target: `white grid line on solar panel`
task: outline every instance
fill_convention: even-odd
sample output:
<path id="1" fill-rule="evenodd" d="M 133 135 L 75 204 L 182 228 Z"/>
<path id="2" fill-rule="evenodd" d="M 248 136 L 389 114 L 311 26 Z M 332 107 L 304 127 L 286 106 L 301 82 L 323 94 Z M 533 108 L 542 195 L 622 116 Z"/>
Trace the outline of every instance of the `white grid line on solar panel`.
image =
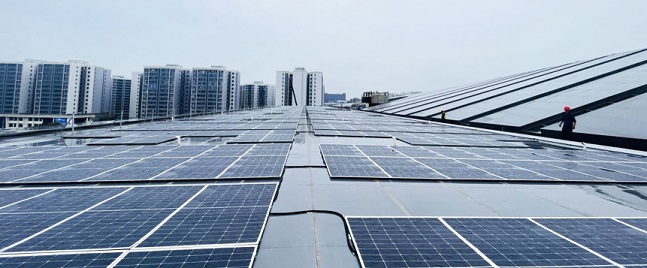
<path id="1" fill-rule="evenodd" d="M 518 217 L 491 217 L 487 216 L 473 217 L 468 216 L 458 217 L 432 217 L 422 216 L 418 217 L 404 216 L 396 216 L 392 217 L 384 216 L 347 216 L 346 219 L 350 223 L 352 219 L 356 219 L 363 220 L 367 219 L 406 220 L 421 219 L 426 220 L 437 219 L 446 220 L 460 234 L 464 231 L 466 225 L 456 224 L 462 221 L 474 221 L 484 224 L 495 221 L 524 221 L 540 227 L 559 238 L 580 248 L 589 251 L 590 253 L 608 261 L 613 262 L 600 254 L 558 233 L 551 229 L 536 222 L 543 220 L 547 221 L 554 220 L 572 220 L 578 223 L 582 221 L 603 220 L 609 221 L 611 219 L 615 221 L 622 220 L 643 220 L 647 223 L 647 218 L 643 217 L 627 217 L 617 218 L 595 217 L 534 217 L 530 218 Z M 564 258 L 563 252 L 557 252 L 558 255 L 550 255 L 546 252 L 538 251 L 524 251 L 519 249 L 522 247 L 533 247 L 544 251 L 553 249 L 545 243 L 535 243 L 522 240 L 525 239 L 531 239 L 532 232 L 525 230 L 521 231 L 517 230 L 517 234 L 515 240 L 508 240 L 508 242 L 514 242 L 515 246 L 513 251 L 507 251 L 499 249 L 494 251 L 484 251 L 485 255 L 499 256 L 493 260 L 500 265 L 501 260 L 505 262 L 524 261 L 528 261 L 515 258 L 500 258 L 500 254 L 529 254 L 528 257 L 539 258 L 544 258 L 551 262 L 559 261 L 559 258 Z M 491 239 L 504 242 L 510 234 L 508 233 L 515 228 L 499 228 L 499 232 L 504 232 L 501 234 L 494 234 L 488 237 L 489 241 L 483 242 L 479 241 L 479 234 L 478 230 L 470 230 L 462 233 L 466 235 L 465 239 L 480 242 L 475 245 L 485 249 L 495 247 L 505 247 L 507 243 L 494 243 Z M 641 250 L 645 246 L 628 243 L 621 243 L 619 245 L 629 246 L 629 250 L 623 250 L 621 254 L 616 256 L 631 265 L 644 265 L 645 258 L 644 255 L 640 261 L 631 263 L 627 258 L 636 257 L 636 254 L 647 254 Z M 583 230 L 581 234 L 587 234 L 587 239 L 592 234 L 604 234 L 605 232 L 601 230 Z M 357 246 L 357 240 L 351 224 L 351 235 L 361 255 L 361 248 Z M 644 243 L 645 237 L 638 235 L 634 232 L 632 238 L 642 239 L 640 243 Z M 617 250 L 617 247 L 611 247 L 607 246 L 599 246 L 604 250 L 609 249 L 609 251 Z M 608 242 L 604 239 L 596 240 L 586 239 L 585 242 L 589 243 L 597 241 Z M 573 266 L 562 263 L 554 266 L 564 267 L 565 266 Z M 632 226 L 628 226 L 633 230 L 639 232 L 646 232 L 641 230 L 637 230 Z M 579 224 L 571 224 L 570 227 L 577 228 Z M 571 255 L 577 258 L 581 258 L 581 254 Z M 535 265 L 533 264 L 526 263 L 522 266 Z M 606 262 L 603 266 L 613 264 Z M 577 264 L 578 268 L 584 264 Z M 553 239 L 555 241 L 564 245 L 563 243 Z M 540 266 L 553 266 L 544 264 Z M 548 256 L 552 256 L 552 259 L 548 259 Z M 573 260 L 561 260 L 568 262 Z M 536 228 L 533 228 L 534 231 L 536 235 Z M 410 241 L 421 241 L 419 239 Z M 618 230 L 617 226 L 613 230 Z M 617 235 L 615 233 L 610 236 Z"/>
<path id="2" fill-rule="evenodd" d="M 102 204 L 120 196 L 121 195 L 133 189 L 131 186 L 130 188 L 123 190 L 104 200 L 74 214 L 36 233 L 30 236 L 10 245 L 0 249 L 0 252 L 4 252 L 21 244 L 27 241 L 58 226 L 68 221 L 73 219 L 78 216 Z"/>
<path id="3" fill-rule="evenodd" d="M 329 176 L 332 178 L 338 177 L 353 178 L 390 178 L 389 175 L 372 162 L 367 157 L 361 156 L 328 156 L 324 155 L 324 158 Z"/>
<path id="4" fill-rule="evenodd" d="M 375 165 L 384 173 L 389 177 L 393 177 L 389 174 L 381 167 L 371 159 L 363 152 L 362 151 L 357 145 L 353 145 L 355 148 L 359 150 L 364 157 L 366 157 L 369 161 Z"/>
<path id="5" fill-rule="evenodd" d="M 156 178 L 173 169 L 191 160 L 201 156 L 202 155 L 212 150 L 219 147 L 212 147 L 212 148 L 205 151 L 199 154 L 189 158 L 189 159 L 174 166 L 167 169 L 156 175 L 149 178 L 148 180 L 151 180 Z"/>
<path id="6" fill-rule="evenodd" d="M 168 179 L 170 178 L 183 180 L 190 179 L 212 179 L 222 172 L 223 170 L 237 159 L 236 157 L 205 157 L 203 158 L 195 158 L 187 162 L 181 163 L 181 165 L 167 171 L 156 178 L 157 179 Z"/>
<path id="7" fill-rule="evenodd" d="M 42 196 L 56 190 L 55 188 L 48 191 L 41 189 L 32 190 L 24 189 L 26 190 L 14 189 L 8 189 L 1 192 L 0 199 L 0 211 L 5 208 Z M 34 194 L 34 195 L 27 197 L 28 194 Z"/>
<path id="8" fill-rule="evenodd" d="M 11 182 L 16 182 L 25 180 L 34 182 L 55 181 L 68 181 L 71 179 L 75 181 L 83 181 L 88 180 L 118 169 L 122 168 L 131 164 L 143 161 L 161 152 L 141 158 L 132 162 L 132 160 L 128 160 L 110 159 L 106 156 L 102 158 L 98 158 L 92 159 L 75 164 L 51 170 L 20 179 L 14 180 Z M 84 173 L 77 169 L 73 169 L 79 165 L 83 166 L 94 161 L 99 161 L 104 160 L 116 162 L 118 163 L 106 166 L 106 164 L 101 165 L 101 170 L 90 170 Z M 48 174 L 57 174 L 51 179 L 48 178 Z M 127 151 L 139 149 L 137 147 Z M 169 148 L 165 150 L 171 150 Z M 114 153 L 114 155 L 119 153 Z"/>
<path id="9" fill-rule="evenodd" d="M 422 164 L 422 163 L 411 158 L 402 158 L 380 157 L 371 157 L 369 158 L 393 178 L 425 178 L 427 179 L 440 178 L 451 179 L 445 175 L 440 173 L 426 165 Z"/>
<path id="10" fill-rule="evenodd" d="M 277 178 L 281 176 L 287 159 L 287 155 L 283 156 L 251 156 L 248 155 L 243 157 L 233 164 L 217 178 L 223 179 L 232 178 Z"/>
<path id="11" fill-rule="evenodd" d="M 59 255 L 47 254 L 49 255 L 32 255 L 0 256 L 0 266 L 5 267 L 42 267 L 40 268 L 49 267 L 75 267 L 98 268 L 105 267 L 111 263 L 118 255 L 118 252 L 111 252 L 107 253 L 103 252 L 97 252 L 95 253 L 71 253 Z"/>
<path id="12" fill-rule="evenodd" d="M 138 246 L 149 237 L 158 230 L 175 215 L 181 210 L 197 196 L 201 193 L 206 189 L 207 189 L 208 185 L 206 185 L 203 187 L 180 206 L 172 212 L 158 224 L 128 248 L 134 248 Z M 118 263 L 128 254 L 128 250 L 119 256 L 113 263 L 114 264 Z"/>
<path id="13" fill-rule="evenodd" d="M 537 224 L 545 227 L 594 251 L 622 265 L 647 265 L 647 237 L 644 231 L 640 231 L 611 219 L 592 219 L 588 220 L 560 219 L 536 219 Z"/>
<path id="14" fill-rule="evenodd" d="M 279 156 L 288 155 L 289 151 L 291 147 L 291 144 L 282 143 L 278 144 L 256 144 L 251 150 L 247 152 L 247 156 Z"/>
<path id="15" fill-rule="evenodd" d="M 385 218 L 360 218 L 346 217 L 350 230 L 362 267 L 484 267 L 489 266 L 487 261 L 465 244 L 438 220 L 426 222 L 416 219 L 412 219 L 407 222 L 402 222 L 397 226 L 401 231 L 392 235 L 384 231 L 379 231 L 378 229 L 386 230 L 385 225 L 396 220 Z M 413 243 L 423 241 L 411 240 L 407 237 L 413 238 L 421 236 L 428 247 L 424 248 L 415 247 Z M 392 239 L 405 238 L 406 241 L 395 244 Z M 443 258 L 443 254 L 451 253 L 455 258 Z M 392 227 L 390 230 L 396 231 Z M 399 219 L 403 221 L 408 219 Z"/>
<path id="16" fill-rule="evenodd" d="M 217 267 L 246 268 L 251 267 L 253 259 L 256 253 L 256 247 L 239 247 L 237 248 L 194 249 L 183 250 L 165 251 L 129 252 L 120 262 L 107 266 L 110 267 L 131 267 L 148 266 L 152 267 L 157 266 L 180 267 Z"/>
<path id="17" fill-rule="evenodd" d="M 647 233 L 647 220 L 646 218 L 638 219 L 623 219 L 613 218 L 613 220 L 618 222 L 624 225 L 644 233 Z"/>
<path id="18" fill-rule="evenodd" d="M 540 223 L 533 219 L 529 218 L 529 222 L 530 221 L 553 234 L 581 248 L 582 248 L 598 257 L 618 267 L 623 267 L 623 266 L 616 262 L 597 252 L 586 246 L 571 239 Z"/>
<path id="19" fill-rule="evenodd" d="M 249 148 L 232 163 L 217 176 L 215 177 L 220 177 L 229 169 L 239 161 L 244 156 L 257 145 L 251 145 Z"/>

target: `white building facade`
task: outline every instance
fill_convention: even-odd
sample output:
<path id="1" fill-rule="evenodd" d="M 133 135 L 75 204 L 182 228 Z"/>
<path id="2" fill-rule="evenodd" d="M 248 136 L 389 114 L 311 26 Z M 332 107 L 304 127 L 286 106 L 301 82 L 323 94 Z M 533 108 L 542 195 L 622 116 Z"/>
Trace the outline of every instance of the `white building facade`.
<path id="1" fill-rule="evenodd" d="M 141 95 L 141 86 L 142 78 L 143 74 L 138 72 L 132 72 L 131 77 L 130 95 L 129 110 L 129 118 L 131 119 L 140 117 Z"/>
<path id="2" fill-rule="evenodd" d="M 7 114 L 31 113 L 33 108 L 33 93 L 38 62 L 29 60 L 24 62 L 0 62 L 0 113 Z"/>
<path id="3" fill-rule="evenodd" d="M 322 106 L 323 104 L 325 88 L 323 82 L 323 72 L 308 72 L 303 68 L 295 68 L 294 72 L 281 71 L 277 71 L 276 80 L 275 106 Z"/>

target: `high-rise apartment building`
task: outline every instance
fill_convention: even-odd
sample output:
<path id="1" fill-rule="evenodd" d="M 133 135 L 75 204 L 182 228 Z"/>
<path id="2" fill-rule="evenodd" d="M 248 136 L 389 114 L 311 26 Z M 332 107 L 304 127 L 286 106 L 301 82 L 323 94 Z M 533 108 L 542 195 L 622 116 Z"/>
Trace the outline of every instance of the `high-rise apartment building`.
<path id="1" fill-rule="evenodd" d="M 33 61 L 26 61 L 24 62 L 4 62 L 0 63 L 0 113 L 5 114 L 31 113 L 33 106 L 33 92 L 35 81 L 37 62 Z"/>
<path id="2" fill-rule="evenodd" d="M 241 109 L 250 109 L 272 107 L 274 106 L 274 86 L 265 84 L 261 81 L 256 81 L 252 84 L 246 84 L 241 86 Z"/>
<path id="3" fill-rule="evenodd" d="M 228 103 L 227 111 L 235 111 L 241 109 L 240 78 L 240 71 L 229 70 L 228 73 L 228 99 L 229 105 Z"/>
<path id="4" fill-rule="evenodd" d="M 192 71 L 189 69 L 181 69 L 181 83 L 180 106 L 180 114 L 189 114 L 191 111 L 191 85 Z"/>
<path id="5" fill-rule="evenodd" d="M 112 76 L 112 88 L 110 106 L 110 115 L 115 116 L 119 119 L 127 119 L 130 117 L 130 113 L 131 89 L 132 83 L 131 79 L 124 78 L 123 76 Z"/>
<path id="6" fill-rule="evenodd" d="M 143 74 L 138 72 L 132 72 L 131 77 L 131 85 L 130 87 L 131 89 L 129 107 L 129 118 L 140 118 L 141 96 L 142 78 Z"/>
<path id="7" fill-rule="evenodd" d="M 182 69 L 180 65 L 167 65 L 165 66 L 148 66 L 144 68 L 144 72 L 142 78 L 141 99 L 140 118 L 167 117 L 175 116 L 179 112 L 180 104 Z"/>
<path id="8" fill-rule="evenodd" d="M 323 76 L 322 72 L 308 72 L 303 68 L 295 68 L 294 72 L 281 71 L 277 71 L 276 81 L 276 86 L 275 105 L 280 106 L 322 106 L 325 88 L 323 84 Z"/>
<path id="9" fill-rule="evenodd" d="M 38 64 L 35 80 L 33 114 L 66 114 L 79 113 L 83 114 L 96 113 L 108 113 L 110 105 L 111 79 L 110 75 L 111 71 L 102 67 L 92 66 L 83 61 L 69 61 L 64 63 L 44 62 Z"/>
<path id="10" fill-rule="evenodd" d="M 223 66 L 213 66 L 212 67 L 202 68 L 193 68 L 191 72 L 190 111 L 191 114 L 210 114 L 223 112 L 229 110 L 229 105 L 230 101 L 229 96 L 230 92 L 229 87 L 230 80 L 229 79 L 230 74 Z"/>

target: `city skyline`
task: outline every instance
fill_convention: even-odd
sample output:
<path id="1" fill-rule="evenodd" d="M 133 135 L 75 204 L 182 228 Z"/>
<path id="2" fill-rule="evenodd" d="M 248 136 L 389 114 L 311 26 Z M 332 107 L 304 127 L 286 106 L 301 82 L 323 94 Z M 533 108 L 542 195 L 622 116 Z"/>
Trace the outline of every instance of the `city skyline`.
<path id="1" fill-rule="evenodd" d="M 5 26 L 2 35 L 4 41 L 0 46 L 0 58 L 9 61 L 37 58 L 52 61 L 79 59 L 112 68 L 114 74 L 127 75 L 145 65 L 161 65 L 175 63 L 187 66 L 209 66 L 216 62 L 243 73 L 241 84 L 256 81 L 272 81 L 276 70 L 289 70 L 297 65 L 327 73 L 327 91 L 356 97 L 365 91 L 427 91 L 465 84 L 514 73 L 643 47 L 647 40 L 647 36 L 638 34 L 647 23 L 647 18 L 641 14 L 647 7 L 645 1 L 540 1 L 535 2 L 499 1 L 381 1 L 377 3 L 365 1 L 331 1 L 323 2 L 279 1 L 188 1 L 181 5 L 168 1 L 93 1 L 89 3 L 82 1 L 24 1 L 4 3 L 0 22 Z"/>

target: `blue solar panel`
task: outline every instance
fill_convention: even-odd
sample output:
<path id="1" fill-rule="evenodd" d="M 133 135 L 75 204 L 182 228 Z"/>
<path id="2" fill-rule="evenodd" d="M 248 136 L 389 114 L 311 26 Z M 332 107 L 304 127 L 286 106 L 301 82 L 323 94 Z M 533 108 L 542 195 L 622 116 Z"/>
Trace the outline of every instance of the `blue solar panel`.
<path id="1" fill-rule="evenodd" d="M 268 206 L 259 206 L 257 207 L 241 207 L 182 209 L 139 246 L 144 247 L 212 244 L 235 243 L 253 243 L 257 242 L 269 208 Z"/>
<path id="2" fill-rule="evenodd" d="M 633 219 L 618 219 L 633 226 L 641 229 L 647 232 L 647 218 L 637 218 Z"/>
<path id="3" fill-rule="evenodd" d="M 276 156 L 287 156 L 290 148 L 290 144 L 257 144 L 245 155 L 248 156 L 265 156 L 269 155 Z"/>
<path id="4" fill-rule="evenodd" d="M 331 177 L 348 177 L 381 178 L 389 178 L 389 176 L 381 170 L 366 157 L 357 157 L 335 156 L 325 156 L 326 165 Z"/>
<path id="5" fill-rule="evenodd" d="M 445 219 L 448 224 L 483 253 L 496 264 L 502 266 L 530 266 L 553 267 L 576 266 L 589 266 L 610 265 L 610 263 L 578 246 L 569 242 L 546 230 L 526 219 L 500 219 L 478 218 L 467 218 L 463 219 Z"/>
<path id="6" fill-rule="evenodd" d="M 330 144 L 321 144 L 320 146 L 322 154 L 325 156 L 363 156 L 362 152 L 360 151 L 352 145 Z"/>
<path id="7" fill-rule="evenodd" d="M 409 218 L 348 218 L 352 233 L 358 248 L 359 253 L 363 262 L 366 267 L 453 267 L 490 266 L 487 262 L 466 244 L 464 243 L 437 219 Z"/>
<path id="8" fill-rule="evenodd" d="M 424 165 L 413 160 L 409 158 L 401 158 L 379 157 L 372 157 L 371 159 L 384 170 L 388 174 L 395 178 L 445 178 L 440 174 L 436 172 Z"/>
<path id="9" fill-rule="evenodd" d="M 59 225 L 10 249 L 11 252 L 20 251 L 35 251 L 81 249 L 109 248 L 130 247 L 145 235 L 171 213 L 174 210 L 125 210 L 123 211 L 88 211 Z"/>
<path id="10" fill-rule="evenodd" d="M 221 207 L 244 206 L 269 206 L 272 201 L 276 188 L 276 184 L 272 183 L 267 184 L 238 184 L 211 186 L 208 187 L 191 201 L 185 208 L 214 208 Z"/>
<path id="11" fill-rule="evenodd" d="M 145 209 L 170 209 L 179 207 L 202 188 L 202 186 L 161 186 L 157 187 L 137 187 L 113 199 L 94 208 L 93 211 L 104 210 L 122 210 Z"/>
<path id="12" fill-rule="evenodd" d="M 2 207 L 15 202 L 20 201 L 25 199 L 45 192 L 49 190 L 41 189 L 35 189 L 33 190 L 0 190 L 0 207 Z"/>
<path id="13" fill-rule="evenodd" d="M 198 249 L 186 250 L 157 251 L 137 252 L 130 252 L 114 267 L 167 267 L 172 268 L 179 267 L 183 268 L 196 267 L 219 267 L 242 268 L 250 267 L 252 261 L 252 257 L 255 249 L 254 247 L 241 247 L 237 248 Z"/>
<path id="14" fill-rule="evenodd" d="M 121 253 L 90 253 L 86 254 L 75 254 L 53 255 L 28 256 L 14 257 L 0 257 L 0 267 L 17 267 L 32 268 L 30 267 L 47 268 L 74 267 L 101 268 L 106 267 L 112 263 Z"/>
<path id="15" fill-rule="evenodd" d="M 47 172 L 26 178 L 21 179 L 18 181 L 22 183 L 37 182 L 54 182 L 75 181 L 79 181 L 87 178 L 93 176 L 97 175 L 107 170 L 108 169 L 103 168 L 87 169 L 64 168 L 56 170 Z"/>
<path id="16" fill-rule="evenodd" d="M 397 151 L 393 148 L 387 146 L 383 146 L 361 145 L 357 145 L 356 147 L 366 155 L 370 157 L 375 156 L 401 157 L 402 157 L 406 156 Z"/>
<path id="17" fill-rule="evenodd" d="M 229 145 L 221 145 L 201 155 L 201 157 L 221 156 L 228 157 L 232 156 L 236 157 L 241 156 L 247 152 L 253 145 L 241 144 L 233 144 Z"/>
<path id="18" fill-rule="evenodd" d="M 277 178 L 281 176 L 287 156 L 244 156 L 235 163 L 223 174 L 218 178 L 273 178 L 271 177 Z"/>
<path id="19" fill-rule="evenodd" d="M 28 163 L 32 161 L 33 160 L 15 160 L 4 159 L 0 160 L 0 169 L 19 165 Z"/>
<path id="20" fill-rule="evenodd" d="M 170 168 L 171 167 L 149 167 L 147 168 L 135 166 L 134 167 L 127 166 L 112 170 L 102 174 L 95 177 L 90 178 L 86 181 L 110 181 L 133 180 L 147 180 L 161 173 Z"/>
<path id="21" fill-rule="evenodd" d="M 647 265 L 647 233 L 639 231 L 615 221 L 611 219 L 538 219 L 537 221 L 543 225 L 551 229 L 616 262 L 623 265 Z"/>
<path id="22" fill-rule="evenodd" d="M 34 212 L 52 212 L 81 211 L 117 194 L 124 191 L 126 188 L 75 188 L 71 189 L 59 189 L 39 197 L 28 200 L 0 210 L 0 213 L 17 212 L 17 213 Z"/>
<path id="23" fill-rule="evenodd" d="M 74 214 L 72 213 L 40 213 L 18 214 L 4 214 L 0 213 L 0 249 L 8 246 L 39 232 L 64 219 Z"/>

